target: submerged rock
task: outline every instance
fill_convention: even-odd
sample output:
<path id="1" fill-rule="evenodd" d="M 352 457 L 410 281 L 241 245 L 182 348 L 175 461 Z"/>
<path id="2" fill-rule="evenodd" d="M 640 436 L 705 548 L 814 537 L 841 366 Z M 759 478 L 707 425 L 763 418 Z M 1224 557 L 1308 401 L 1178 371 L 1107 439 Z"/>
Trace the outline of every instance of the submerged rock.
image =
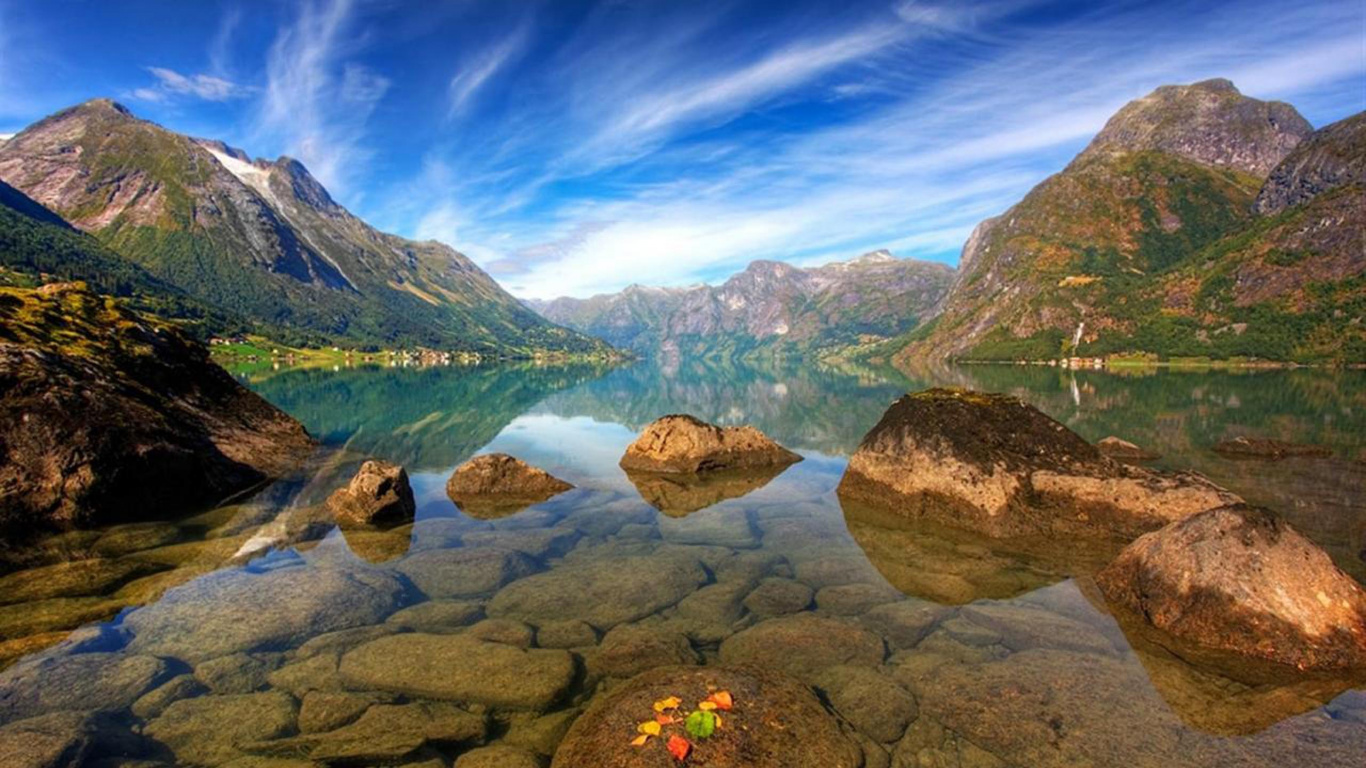
<path id="1" fill-rule="evenodd" d="M 490 594 L 509 582 L 530 575 L 538 570 L 537 564 L 524 553 L 508 550 L 484 548 L 455 548 L 424 551 L 407 557 L 396 566 L 396 570 L 408 577 L 429 598 L 448 598 L 469 597 Z"/>
<path id="2" fill-rule="evenodd" d="M 886 507 L 912 518 L 927 517 L 999 537 L 1064 532 L 1128 538 L 1207 509 L 1239 501 L 1236 496 L 1193 473 L 1165 473 L 1115 462 L 1068 429 L 1015 397 L 953 389 L 932 389 L 899 398 L 865 437 L 850 461 L 839 488 L 841 498 Z"/>
<path id="3" fill-rule="evenodd" d="M 465 514 L 482 519 L 490 519 L 506 516 L 570 490 L 574 486 L 507 454 L 495 453 L 476 457 L 459 466 L 450 477 L 446 486 L 447 495 Z"/>
<path id="4" fill-rule="evenodd" d="M 175 756 L 177 764 L 194 765 L 218 765 L 239 756 L 246 745 L 262 740 L 285 736 L 295 728 L 297 704 L 289 694 L 276 691 L 258 693 L 193 697 L 174 702 L 158 717 L 148 723 L 145 730 L 146 735 L 166 745 Z"/>
<path id="5" fill-rule="evenodd" d="M 643 768 L 678 764 L 667 753 L 664 738 L 655 738 L 638 748 L 629 744 L 639 722 L 653 715 L 653 702 L 676 695 L 688 708 L 718 690 L 731 692 L 734 708 L 724 714 L 724 726 L 707 739 L 693 739 L 688 764 L 718 768 L 795 768 L 799 766 L 821 766 L 825 768 L 856 768 L 864 763 L 858 744 L 844 734 L 840 718 L 828 710 L 809 688 L 783 674 L 755 667 L 665 667 L 643 673 L 597 698 L 571 728 L 556 753 L 551 768 Z"/>
<path id="6" fill-rule="evenodd" d="M 1146 449 L 1126 440 L 1112 435 L 1102 439 L 1095 444 L 1101 453 L 1111 458 L 1122 461 L 1151 461 L 1161 458 L 1161 454 Z"/>
<path id="7" fill-rule="evenodd" d="M 241 570 L 218 572 L 168 591 L 159 601 L 128 614 L 123 622 L 134 634 L 130 649 L 195 662 L 239 652 L 289 648 L 327 632 L 378 623 L 393 612 L 407 587 L 399 578 L 377 571 L 348 571 L 335 568 L 287 567 L 259 574 Z"/>
<path id="8" fill-rule="evenodd" d="M 874 666 L 881 664 L 885 656 L 885 647 L 882 638 L 862 628 L 836 620 L 804 613 L 764 621 L 726 639 L 720 647 L 720 659 L 727 664 L 763 664 L 805 680 L 813 678 L 828 668 L 841 665 Z"/>
<path id="9" fill-rule="evenodd" d="M 402 523 L 411 521 L 415 513 L 415 502 L 406 471 L 400 466 L 380 460 L 369 460 L 363 463 L 348 485 L 335 491 L 327 500 L 326 505 L 339 525 L 347 526 Z"/>
<path id="10" fill-rule="evenodd" d="M 169 676 L 165 662 L 152 656 L 115 653 L 85 653 L 70 655 L 57 655 L 21 663 L 0 674 L 0 720 L 20 719 L 62 710 L 100 711 L 126 708 Z"/>
<path id="11" fill-rule="evenodd" d="M 38 524 L 93 524 L 152 514 L 170 515 L 208 504 L 293 470 L 314 445 L 300 424 L 236 382 L 229 374 L 211 362 L 205 349 L 175 327 L 122 308 L 115 300 L 94 294 L 77 282 L 28 290 L 4 289 L 0 294 L 0 417 L 6 460 L 0 469 L 0 529 Z"/>
<path id="12" fill-rule="evenodd" d="M 732 427 L 718 427 L 688 415 L 669 415 L 656 420 L 646 427 L 622 457 L 619 465 L 627 471 L 673 473 L 697 473 L 717 470 L 759 467 L 784 466 L 801 460 L 800 456 L 778 445 L 758 430 L 750 426 Z"/>
<path id="13" fill-rule="evenodd" d="M 1252 438 L 1242 436 L 1217 443 L 1211 448 L 1215 453 L 1234 458 L 1254 458 L 1276 460 L 1291 457 L 1303 457 L 1326 458 L 1332 456 L 1332 450 L 1325 446 L 1293 443 L 1270 439 Z"/>
<path id="14" fill-rule="evenodd" d="M 83 765 L 91 749 L 88 719 L 85 715 L 74 712 L 59 712 L 38 717 L 8 723 L 0 727 L 0 764 L 10 768 L 50 768 L 54 766 L 72 766 Z"/>
<path id="15" fill-rule="evenodd" d="M 561 564 L 548 571 L 517 580 L 500 590 L 486 606 L 489 616 L 515 618 L 534 623 L 562 620 L 582 620 L 601 630 L 609 629 L 617 624 L 638 620 L 677 603 L 708 580 L 700 562 L 694 558 L 668 555 L 593 559 L 581 563 Z"/>
<path id="16" fill-rule="evenodd" d="M 339 670 L 348 684 L 363 690 L 383 690 L 421 697 L 485 705 L 498 708 L 544 710 L 560 698 L 575 677 L 576 665 L 570 653 L 560 650 L 523 649 L 499 643 L 482 641 L 461 635 L 443 635 L 406 633 L 379 638 L 359 646 L 343 655 Z"/>
<path id="17" fill-rule="evenodd" d="M 1334 566 L 1328 555 L 1271 512 L 1244 504 L 1206 511 L 1134 540 L 1096 579 L 1109 602 L 1143 616 L 1148 623 L 1184 641 L 1308 669 L 1366 668 L 1366 590 Z"/>

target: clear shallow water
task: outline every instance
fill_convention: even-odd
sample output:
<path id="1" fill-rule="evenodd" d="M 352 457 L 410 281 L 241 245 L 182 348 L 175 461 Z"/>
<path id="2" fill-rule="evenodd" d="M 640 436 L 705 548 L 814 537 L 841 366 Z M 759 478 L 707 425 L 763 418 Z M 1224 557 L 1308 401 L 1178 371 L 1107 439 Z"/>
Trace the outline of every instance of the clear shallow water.
<path id="1" fill-rule="evenodd" d="M 1113 551 L 1058 542 L 995 542 L 841 506 L 834 494 L 848 455 L 896 395 L 925 383 L 813 367 L 769 368 L 637 365 L 605 371 L 589 366 L 290 371 L 248 383 L 299 419 L 329 447 L 306 477 L 278 484 L 249 502 L 185 520 L 69 534 L 28 547 L 22 558 L 31 567 L 0 582 L 0 634 L 13 655 L 63 637 L 65 628 L 119 614 L 11 665 L 0 688 L 0 723 L 65 710 L 103 712 L 40 725 L 58 735 L 86 732 L 93 752 L 170 763 L 228 764 L 245 756 L 384 764 L 399 754 L 446 763 L 480 743 L 508 744 L 547 756 L 573 717 L 606 683 L 658 664 L 755 662 L 783 669 L 818 686 L 859 730 L 872 765 L 1195 765 L 1350 764 L 1366 751 L 1366 695 L 1338 679 L 1228 677 L 1229 669 L 1189 663 L 1109 615 L 1089 576 Z M 1366 467 L 1355 461 L 1366 433 L 1366 374 L 1309 371 L 1114 374 L 1011 367 L 973 367 L 934 372 L 926 380 L 1020 394 L 1092 441 L 1113 433 L 1165 454 L 1159 464 L 1202 471 L 1253 501 L 1277 508 L 1359 579 L 1366 528 Z M 805 458 L 775 478 L 743 478 L 704 490 L 638 488 L 615 464 L 640 427 L 671 411 L 722 423 L 752 423 Z M 301 531 L 290 514 L 322 498 L 368 455 L 405 464 L 419 504 L 415 524 L 385 531 Z M 495 521 L 467 518 L 444 495 L 451 469 L 478 451 L 510 452 L 579 486 L 544 504 Z M 1265 463 L 1224 460 L 1207 447 L 1239 433 L 1331 445 L 1336 458 Z M 494 641 L 532 650 L 512 661 L 490 650 Z M 427 729 L 415 736 L 382 720 L 386 713 Z M 446 637 L 419 647 L 396 635 Z M 662 515 L 641 496 L 679 505 Z M 747 491 L 689 514 L 681 510 Z"/>

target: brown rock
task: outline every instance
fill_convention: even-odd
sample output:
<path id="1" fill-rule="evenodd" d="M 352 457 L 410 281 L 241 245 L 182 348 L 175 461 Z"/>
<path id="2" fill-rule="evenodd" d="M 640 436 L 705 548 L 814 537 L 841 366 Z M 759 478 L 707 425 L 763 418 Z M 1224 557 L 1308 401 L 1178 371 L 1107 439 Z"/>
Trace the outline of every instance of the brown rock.
<path id="1" fill-rule="evenodd" d="M 1161 458 L 1161 454 L 1148 450 L 1121 438 L 1112 435 L 1102 439 L 1096 443 L 1097 449 L 1104 455 L 1120 461 L 1151 461 Z"/>
<path id="2" fill-rule="evenodd" d="M 839 489 L 842 498 L 886 507 L 911 518 L 931 518 L 998 537 L 1059 532 L 1130 537 L 1201 511 L 1239 501 L 1237 497 L 1196 474 L 1159 472 L 1115 462 L 1067 428 L 1014 397 L 952 389 L 932 389 L 902 397 L 892 405 L 854 453 Z"/>
<path id="3" fill-rule="evenodd" d="M 1148 623 L 1184 641 L 1307 669 L 1366 668 L 1366 590 L 1334 566 L 1327 554 L 1267 510 L 1239 504 L 1211 510 L 1177 522 L 1133 541 L 1096 579 L 1110 603 L 1145 617 Z"/>
<path id="4" fill-rule="evenodd" d="M 1332 456 L 1332 451 L 1328 447 L 1293 443 L 1270 439 L 1252 438 L 1241 436 L 1218 443 L 1212 447 L 1213 451 L 1221 455 L 1233 458 L 1252 458 L 1276 460 L 1291 457 L 1303 457 L 1326 458 Z"/>
<path id="5" fill-rule="evenodd" d="M 725 726 L 708 739 L 695 739 L 687 764 L 720 768 L 801 768 L 812 765 L 828 768 L 852 768 L 862 765 L 862 752 L 856 744 L 842 733 L 840 719 L 825 708 L 809 688 L 782 674 L 754 667 L 668 667 L 647 671 L 594 700 L 588 710 L 574 723 L 555 755 L 551 768 L 640 768 L 677 765 L 666 751 L 664 738 L 652 739 L 640 748 L 629 745 L 638 723 L 652 715 L 652 702 L 676 695 L 688 705 L 702 700 L 717 689 L 731 692 L 735 705 L 724 717 Z"/>
<path id="6" fill-rule="evenodd" d="M 697 473 L 725 469 L 780 466 L 801 461 L 800 456 L 783 448 L 752 426 L 718 427 L 687 415 L 669 415 L 661 418 L 647 426 L 622 457 L 619 465 L 630 472 Z"/>
<path id="7" fill-rule="evenodd" d="M 327 506 L 340 526 L 391 524 L 411 521 L 415 513 L 415 503 L 406 472 L 401 466 L 379 460 L 367 460 L 346 487 L 337 490 L 327 499 Z"/>
<path id="8" fill-rule="evenodd" d="M 0 323 L 6 331 L 0 343 L 0 426 L 6 460 L 0 468 L 0 528 L 46 524 L 90 524 L 114 522 L 127 515 L 171 515 L 209 504 L 293 470 L 311 451 L 313 442 L 299 423 L 242 386 L 210 360 L 204 348 L 174 327 L 132 312 L 76 283 L 51 285 L 35 291 L 6 289 L 0 295 Z"/>
<path id="9" fill-rule="evenodd" d="M 574 486 L 507 454 L 495 453 L 475 457 L 457 468 L 446 483 L 447 494 L 463 512 L 473 517 L 484 519 L 502 517 L 571 490 Z"/>

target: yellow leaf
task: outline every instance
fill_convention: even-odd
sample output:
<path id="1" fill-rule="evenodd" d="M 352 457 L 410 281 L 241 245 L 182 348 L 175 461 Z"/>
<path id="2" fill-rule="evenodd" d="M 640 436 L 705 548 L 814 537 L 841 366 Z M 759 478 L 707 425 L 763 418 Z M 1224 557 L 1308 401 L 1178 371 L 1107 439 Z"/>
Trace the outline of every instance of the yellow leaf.
<path id="1" fill-rule="evenodd" d="M 720 715 L 715 715 L 715 728 L 720 730 L 723 726 L 723 722 Z"/>
<path id="2" fill-rule="evenodd" d="M 652 705 L 655 712 L 662 712 L 666 710 L 677 708 L 681 703 L 681 699 L 675 696 L 671 696 L 664 699 L 657 701 Z"/>
<path id="3" fill-rule="evenodd" d="M 661 732 L 661 724 L 656 721 L 652 720 L 643 722 L 638 725 L 638 732 L 649 735 L 658 736 Z"/>
<path id="4" fill-rule="evenodd" d="M 717 704 L 713 702 L 709 701 L 704 701 L 699 703 L 698 707 L 700 710 L 707 711 L 715 710 L 717 708 Z"/>
<path id="5" fill-rule="evenodd" d="M 643 734 L 638 736 L 631 741 L 631 745 L 637 747 L 645 745 L 650 737 L 648 734 Z"/>

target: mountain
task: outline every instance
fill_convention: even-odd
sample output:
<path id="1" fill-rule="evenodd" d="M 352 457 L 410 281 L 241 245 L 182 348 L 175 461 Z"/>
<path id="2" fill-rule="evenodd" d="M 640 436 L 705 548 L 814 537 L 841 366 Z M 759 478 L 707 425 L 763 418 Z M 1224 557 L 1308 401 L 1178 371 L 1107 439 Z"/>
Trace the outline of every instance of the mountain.
<path id="1" fill-rule="evenodd" d="M 744 355 L 765 352 L 806 352 L 891 337 L 911 330 L 938 301 L 953 279 L 954 271 L 941 263 L 897 259 L 884 250 L 846 261 L 805 269 L 774 261 L 756 261 L 720 285 L 677 288 L 631 286 L 620 292 L 585 299 L 565 298 L 529 303 L 548 319 L 622 347 L 645 353 L 678 356 Z"/>
<path id="2" fill-rule="evenodd" d="M 1317 133 L 1290 105 L 1247 98 L 1225 79 L 1165 87 L 1126 105 L 1064 170 L 1043 181 L 1008 211 L 979 225 L 963 249 L 958 275 L 933 320 L 908 335 L 895 361 L 906 367 L 919 358 L 1009 359 L 1144 353 L 1165 356 L 1253 357 L 1284 360 L 1361 360 L 1362 270 L 1361 130 L 1338 124 Z"/>
<path id="3" fill-rule="evenodd" d="M 542 349 L 582 352 L 603 351 L 601 343 L 551 324 L 517 302 L 466 257 L 440 243 L 412 241 L 376 230 L 338 205 L 298 161 L 285 157 L 273 162 L 256 160 L 220 142 L 192 139 L 136 117 L 116 102 L 97 99 L 47 117 L 0 145 L 0 178 L 162 281 L 206 303 L 253 320 L 262 331 L 282 341 L 325 343 L 340 341 L 377 346 L 417 345 L 452 350 L 520 354 Z"/>

